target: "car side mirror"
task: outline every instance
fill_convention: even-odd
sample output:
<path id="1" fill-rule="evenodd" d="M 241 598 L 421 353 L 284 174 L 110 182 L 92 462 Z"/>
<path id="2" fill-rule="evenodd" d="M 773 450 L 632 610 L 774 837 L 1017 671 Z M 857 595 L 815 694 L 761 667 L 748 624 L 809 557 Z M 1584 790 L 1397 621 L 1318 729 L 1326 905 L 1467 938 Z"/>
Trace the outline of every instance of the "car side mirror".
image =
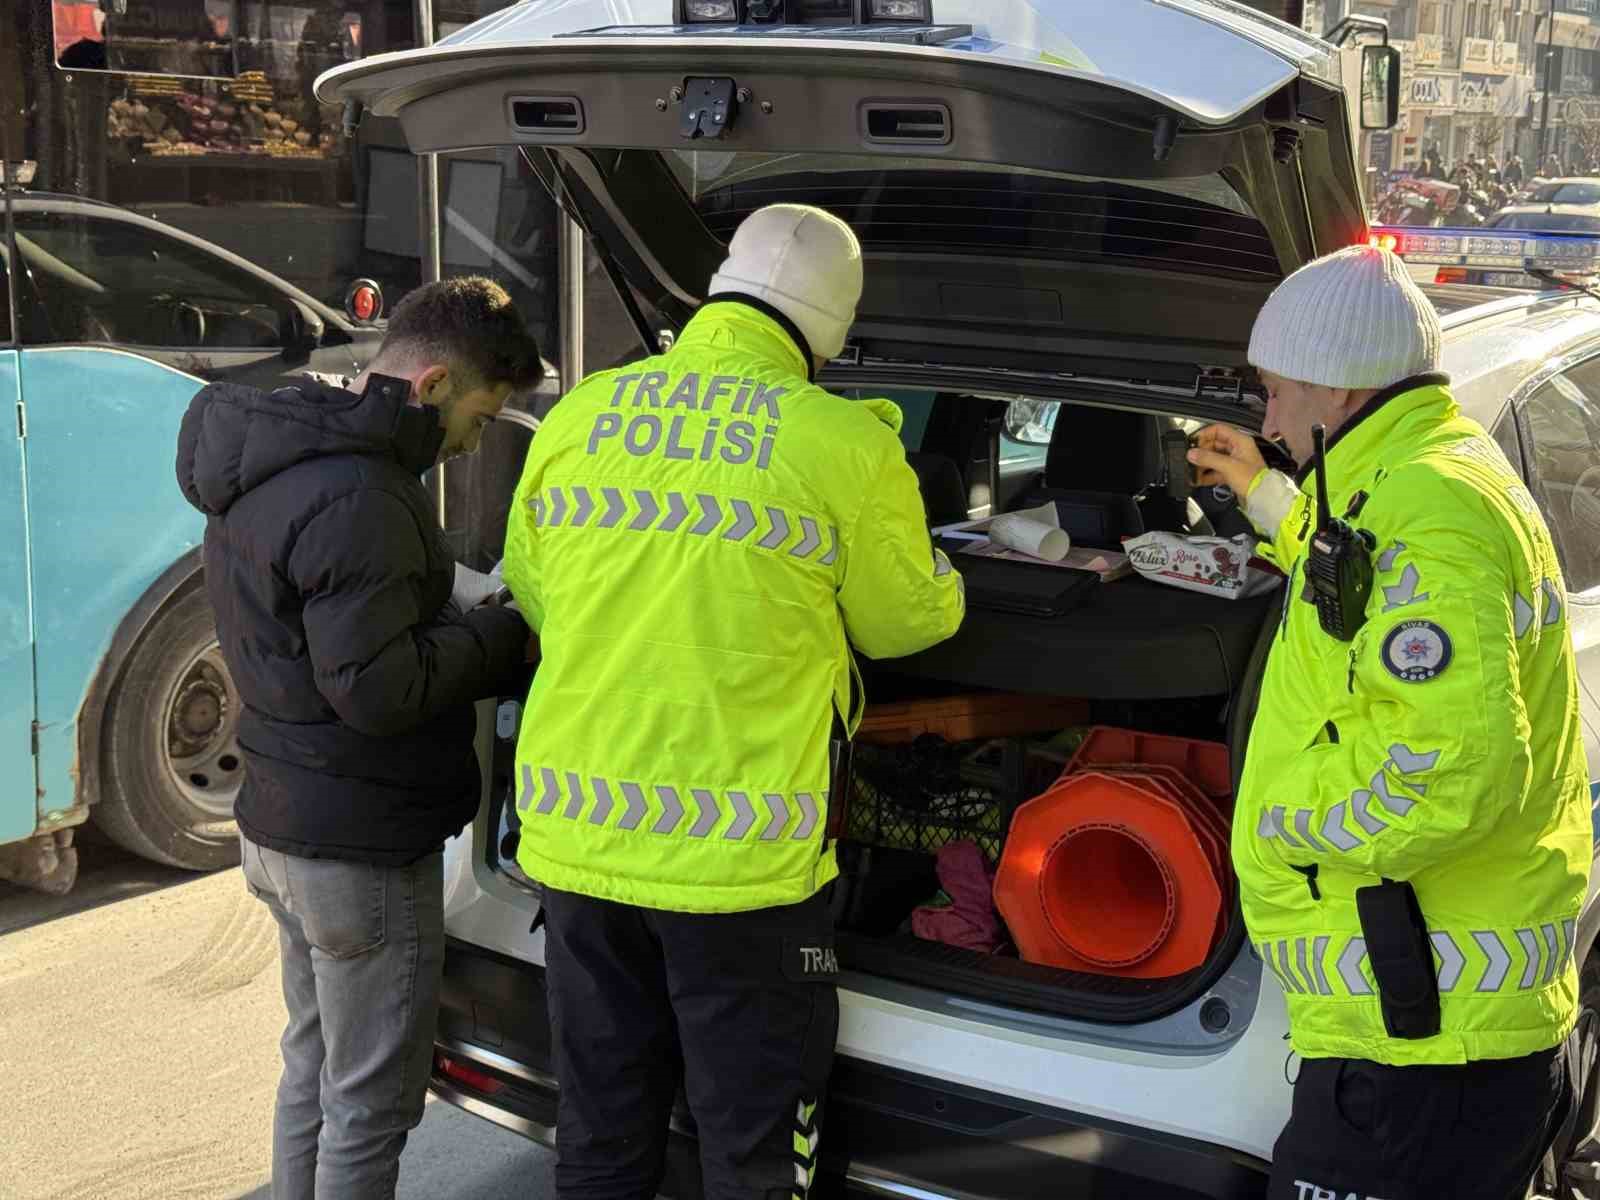
<path id="1" fill-rule="evenodd" d="M 1017 398 L 1007 404 L 1004 419 L 1004 430 L 1009 439 L 1020 444 L 1046 446 L 1050 444 L 1054 425 L 1059 406 L 1056 402 Z"/>
<path id="2" fill-rule="evenodd" d="M 1361 95 L 1361 127 L 1365 130 L 1390 130 L 1398 123 L 1401 92 L 1401 61 L 1399 49 L 1386 45 L 1370 44 L 1362 47 Z"/>
<path id="3" fill-rule="evenodd" d="M 384 299 L 380 285 L 374 279 L 360 278 L 353 281 L 347 289 L 344 302 L 345 311 L 351 320 L 361 326 L 373 326 L 381 319 L 384 309 Z"/>

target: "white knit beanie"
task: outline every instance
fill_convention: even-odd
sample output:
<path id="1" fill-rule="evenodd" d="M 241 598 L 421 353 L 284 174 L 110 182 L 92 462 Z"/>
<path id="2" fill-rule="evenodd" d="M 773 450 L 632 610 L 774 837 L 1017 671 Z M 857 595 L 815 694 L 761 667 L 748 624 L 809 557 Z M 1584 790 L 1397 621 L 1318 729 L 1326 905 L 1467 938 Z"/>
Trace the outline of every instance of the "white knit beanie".
<path id="1" fill-rule="evenodd" d="M 776 204 L 756 210 L 741 223 L 731 240 L 728 256 L 710 283 L 708 297 L 737 292 L 768 303 L 789 318 L 805 337 L 813 354 L 829 360 L 842 352 L 863 289 L 863 267 L 860 245 L 847 223 L 818 208 L 793 204 Z"/>
<path id="2" fill-rule="evenodd" d="M 1357 245 L 1317 259 L 1294 272 L 1271 294 L 1256 319 L 1247 356 L 1254 367 L 1297 382 L 1349 389 L 1382 389 L 1416 374 L 1437 371 L 1440 362 L 1441 328 L 1436 312 L 1409 275 L 1403 261 L 1387 250 Z"/>

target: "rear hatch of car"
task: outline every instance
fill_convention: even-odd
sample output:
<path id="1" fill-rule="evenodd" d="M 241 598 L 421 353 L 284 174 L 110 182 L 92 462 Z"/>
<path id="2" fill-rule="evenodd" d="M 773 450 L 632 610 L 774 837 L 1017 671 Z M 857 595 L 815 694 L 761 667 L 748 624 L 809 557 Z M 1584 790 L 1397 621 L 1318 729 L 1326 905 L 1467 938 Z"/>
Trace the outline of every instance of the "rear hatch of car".
<path id="1" fill-rule="evenodd" d="M 1016 397 L 1058 406 L 1048 458 L 1076 437 L 1108 436 L 1100 413 L 1130 414 L 1114 437 L 1147 438 L 1183 419 L 1258 424 L 1261 409 L 1244 357 L 1257 308 L 1288 270 L 1366 235 L 1337 55 L 1323 43 L 1236 6 L 1204 0 L 932 2 L 928 22 L 814 23 L 842 5 L 790 0 L 790 24 L 682 24 L 682 1 L 519 5 L 424 50 L 361 60 L 319 79 L 319 98 L 398 118 L 414 151 L 514 146 L 594 241 L 647 341 L 691 315 L 741 218 L 775 200 L 816 203 L 851 221 L 864 245 L 867 286 L 847 347 L 822 378 L 838 391 L 899 391 L 932 398 L 927 448 L 954 458 L 973 500 L 1019 502 L 1052 479 L 1042 452 L 1025 475 L 980 488 L 958 432 Z M 909 702 L 1011 691 L 1083 700 L 1077 719 L 1240 744 L 1276 597 L 1236 603 L 1123 580 L 1058 622 L 975 610 L 952 643 L 869 674 L 868 698 Z M 1243 942 L 1237 911 L 1208 962 L 1178 978 L 1155 981 L 1076 973 L 907 937 L 907 886 L 927 897 L 927 874 L 902 887 L 869 864 L 865 882 L 888 899 L 855 919 L 846 965 L 992 1002 L 1109 1022 L 1142 1022 L 1185 1004 L 1216 980 Z M 509 744 L 502 739 L 494 775 L 491 859 L 500 865 L 516 834 Z"/>

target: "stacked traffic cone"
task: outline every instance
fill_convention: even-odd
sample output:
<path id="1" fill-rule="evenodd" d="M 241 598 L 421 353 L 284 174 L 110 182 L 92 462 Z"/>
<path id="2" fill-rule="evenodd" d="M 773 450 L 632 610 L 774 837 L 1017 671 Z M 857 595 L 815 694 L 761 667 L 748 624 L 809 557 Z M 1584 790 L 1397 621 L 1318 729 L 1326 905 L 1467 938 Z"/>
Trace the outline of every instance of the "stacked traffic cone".
<path id="1" fill-rule="evenodd" d="M 1018 809 L 1010 829 L 995 885 L 995 901 L 1024 960 L 1074 970 L 1141 978 L 1166 978 L 1193 969 L 1205 961 L 1225 929 L 1233 883 L 1229 854 L 1228 794 L 1230 781 L 1226 746 L 1100 728 L 1092 731 L 1055 786 Z"/>

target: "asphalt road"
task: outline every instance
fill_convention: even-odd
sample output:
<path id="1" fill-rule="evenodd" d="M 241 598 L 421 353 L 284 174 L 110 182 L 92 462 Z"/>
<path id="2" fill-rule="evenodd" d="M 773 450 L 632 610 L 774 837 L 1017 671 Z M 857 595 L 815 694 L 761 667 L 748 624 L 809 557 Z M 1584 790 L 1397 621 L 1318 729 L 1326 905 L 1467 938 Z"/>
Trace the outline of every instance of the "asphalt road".
<path id="1" fill-rule="evenodd" d="M 275 929 L 264 907 L 246 895 L 236 870 L 200 877 L 142 862 L 105 845 L 84 846 L 79 885 L 69 897 L 55 898 L 0 887 L 0 1200 L 269 1200 L 271 1100 L 278 1072 L 277 1040 L 285 1017 L 278 985 Z M 404 1154 L 398 1195 L 406 1200 L 531 1200 L 552 1195 L 552 1156 L 543 1149 L 440 1102 L 432 1102 Z"/>

